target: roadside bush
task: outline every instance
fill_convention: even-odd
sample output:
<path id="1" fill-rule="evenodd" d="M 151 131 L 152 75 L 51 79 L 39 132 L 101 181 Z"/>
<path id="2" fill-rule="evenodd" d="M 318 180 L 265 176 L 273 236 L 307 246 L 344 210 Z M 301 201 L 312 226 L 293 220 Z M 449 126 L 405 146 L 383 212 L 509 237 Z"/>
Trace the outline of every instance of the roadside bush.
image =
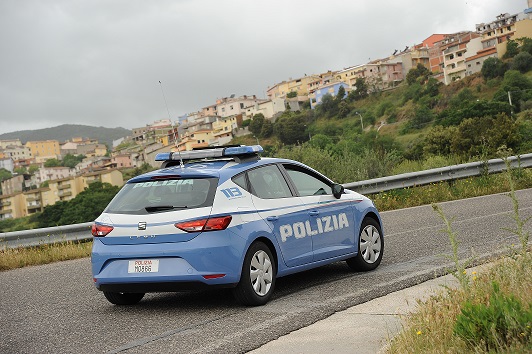
<path id="1" fill-rule="evenodd" d="M 515 342 L 526 343 L 530 340 L 531 335 L 532 313 L 532 306 L 530 303 L 527 309 L 514 295 L 507 295 L 501 292 L 499 284 L 493 280 L 492 285 L 492 290 L 487 304 L 481 303 L 475 303 L 471 300 L 466 301 L 462 307 L 461 312 L 457 317 L 453 332 L 467 343 L 469 347 L 474 349 L 481 347 L 487 352 L 494 351 L 507 347 Z"/>

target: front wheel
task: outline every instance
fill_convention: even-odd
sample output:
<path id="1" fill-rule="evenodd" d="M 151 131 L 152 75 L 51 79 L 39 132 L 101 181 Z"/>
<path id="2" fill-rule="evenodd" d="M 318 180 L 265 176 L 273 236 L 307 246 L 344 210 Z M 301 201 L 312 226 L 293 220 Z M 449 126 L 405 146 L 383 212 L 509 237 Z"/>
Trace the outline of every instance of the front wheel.
<path id="1" fill-rule="evenodd" d="M 141 301 L 145 294 L 143 293 L 130 293 L 110 292 L 104 292 L 104 295 L 110 303 L 117 305 L 132 305 L 136 304 Z"/>
<path id="2" fill-rule="evenodd" d="M 356 256 L 345 261 L 351 269 L 358 271 L 368 271 L 377 268 L 382 259 L 384 248 L 384 241 L 381 228 L 378 222 L 371 218 L 366 217 L 363 221 L 361 227 L 361 231 L 359 237 L 359 248 L 357 256 Z"/>
<path id="3" fill-rule="evenodd" d="M 240 281 L 237 286 L 233 290 L 233 294 L 238 302 L 245 305 L 257 306 L 266 304 L 269 300 L 273 292 L 275 285 L 276 268 L 273 256 L 268 246 L 261 242 L 255 242 L 248 250 L 245 257 Z"/>

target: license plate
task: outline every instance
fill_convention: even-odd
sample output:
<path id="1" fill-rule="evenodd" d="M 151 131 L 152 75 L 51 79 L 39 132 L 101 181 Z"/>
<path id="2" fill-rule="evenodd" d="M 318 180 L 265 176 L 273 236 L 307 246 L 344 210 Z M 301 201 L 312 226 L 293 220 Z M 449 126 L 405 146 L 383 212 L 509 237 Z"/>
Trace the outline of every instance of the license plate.
<path id="1" fill-rule="evenodd" d="M 159 260 L 151 260 L 147 259 L 145 260 L 130 260 L 128 264 L 128 273 L 149 273 L 158 272 L 159 264 Z"/>

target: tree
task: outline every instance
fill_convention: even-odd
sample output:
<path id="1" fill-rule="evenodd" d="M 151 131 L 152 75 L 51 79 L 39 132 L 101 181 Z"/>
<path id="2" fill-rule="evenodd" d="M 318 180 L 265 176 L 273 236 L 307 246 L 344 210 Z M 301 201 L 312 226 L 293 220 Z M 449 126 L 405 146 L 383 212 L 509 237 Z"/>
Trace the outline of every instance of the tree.
<path id="1" fill-rule="evenodd" d="M 18 167 L 14 169 L 14 173 L 19 174 L 23 174 L 27 173 L 27 171 L 25 167 Z"/>
<path id="2" fill-rule="evenodd" d="M 528 71 L 532 68 L 532 54 L 531 54 L 527 52 L 521 52 L 515 56 L 512 62 L 511 66 L 512 70 L 517 70 L 521 72 L 521 73 L 525 73 Z"/>
<path id="3" fill-rule="evenodd" d="M 343 85 L 340 85 L 340 86 L 336 95 L 335 100 L 338 101 L 342 101 L 345 97 L 346 93 L 345 89 Z"/>
<path id="4" fill-rule="evenodd" d="M 504 145 L 507 147 L 515 150 L 520 142 L 519 128 L 514 119 L 505 113 L 501 113 L 494 116 L 488 116 L 465 119 L 458 127 L 457 133 L 453 136 L 451 146 L 451 153 L 467 157 L 484 156 L 494 156 L 498 148 Z"/>
<path id="5" fill-rule="evenodd" d="M 12 177 L 12 173 L 6 169 L 4 168 L 0 168 L 0 181 L 3 181 L 11 178 Z"/>
<path id="6" fill-rule="evenodd" d="M 81 155 L 66 154 L 68 155 L 65 155 L 62 161 L 62 166 L 73 168 L 82 161 L 85 157 L 86 156 L 79 154 Z"/>
<path id="7" fill-rule="evenodd" d="M 491 58 L 486 59 L 483 64 L 481 70 L 481 74 L 485 80 L 492 79 L 498 77 L 502 77 L 506 70 L 506 64 L 499 59 L 494 57 L 489 57 Z"/>
<path id="8" fill-rule="evenodd" d="M 355 89 L 350 92 L 348 96 L 348 100 L 351 101 L 362 99 L 368 96 L 368 86 L 364 78 L 357 78 L 355 82 L 354 88 Z"/>
<path id="9" fill-rule="evenodd" d="M 506 52 L 503 56 L 504 59 L 512 58 L 516 56 L 519 52 L 518 46 L 518 42 L 510 39 L 505 43 L 507 43 L 506 48 Z"/>
<path id="10" fill-rule="evenodd" d="M 287 93 L 286 97 L 289 98 L 293 98 L 297 97 L 297 92 L 293 91 L 292 91 L 288 93 Z"/>
<path id="11" fill-rule="evenodd" d="M 321 102 L 318 107 L 319 107 L 318 110 L 325 115 L 329 116 L 333 116 L 337 115 L 338 109 L 338 103 L 339 103 L 331 94 L 327 93 L 322 96 L 321 101 Z"/>
<path id="12" fill-rule="evenodd" d="M 523 52 L 527 52 L 532 55 L 532 38 L 526 37 L 517 39 L 521 44 L 520 50 L 521 54 Z"/>
<path id="13" fill-rule="evenodd" d="M 91 221 L 98 217 L 120 188 L 107 183 L 97 182 L 93 182 L 83 191 L 70 201 L 61 201 L 45 207 L 43 211 L 37 218 L 39 227 L 45 227 L 61 225 L 66 225 Z"/>
<path id="14" fill-rule="evenodd" d="M 49 159 L 44 162 L 44 167 L 57 167 L 61 166 L 61 162 L 57 159 L 54 158 L 50 159 Z"/>
<path id="15" fill-rule="evenodd" d="M 307 123 L 305 118 L 303 115 L 290 112 L 285 112 L 282 116 L 277 119 L 274 125 L 274 132 L 276 136 L 280 139 L 282 143 L 290 145 L 301 143 L 309 140 L 307 128 L 306 127 Z"/>
<path id="16" fill-rule="evenodd" d="M 423 149 L 423 153 L 426 155 L 449 155 L 451 152 L 452 139 L 457 133 L 458 128 L 453 126 L 449 127 L 435 126 L 427 135 L 424 140 Z"/>
<path id="17" fill-rule="evenodd" d="M 35 164 L 31 164 L 28 170 L 28 172 L 31 174 L 33 174 L 39 170 L 39 165 Z"/>
<path id="18" fill-rule="evenodd" d="M 516 70 L 510 70 L 505 73 L 501 86 L 498 91 L 494 94 L 493 101 L 509 104 L 508 92 L 510 92 L 512 104 L 516 112 L 520 112 L 521 102 L 525 102 L 532 99 L 532 81 L 525 75 Z"/>
<path id="19" fill-rule="evenodd" d="M 265 119 L 264 115 L 262 113 L 258 113 L 253 116 L 249 126 L 249 130 L 256 136 L 260 136 L 260 135 Z"/>
<path id="20" fill-rule="evenodd" d="M 407 74 L 406 79 L 407 83 L 410 85 L 416 82 L 423 83 L 427 80 L 431 73 L 425 66 L 420 63 L 418 63 L 416 67 L 409 70 Z"/>
<path id="21" fill-rule="evenodd" d="M 266 119 L 263 124 L 260 133 L 260 137 L 268 138 L 269 137 L 273 134 L 273 125 L 271 121 L 267 119 Z"/>

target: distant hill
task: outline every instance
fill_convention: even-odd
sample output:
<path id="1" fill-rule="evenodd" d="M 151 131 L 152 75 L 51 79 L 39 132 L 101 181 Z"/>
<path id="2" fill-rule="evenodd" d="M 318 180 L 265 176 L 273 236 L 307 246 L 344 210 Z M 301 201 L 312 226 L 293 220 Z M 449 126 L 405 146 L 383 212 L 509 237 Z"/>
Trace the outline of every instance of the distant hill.
<path id="1" fill-rule="evenodd" d="M 75 137 L 80 137 L 96 139 L 101 143 L 105 144 L 110 148 L 112 148 L 112 141 L 126 136 L 131 135 L 131 130 L 119 127 L 120 128 L 114 128 L 96 127 L 83 125 L 67 124 L 56 126 L 56 127 L 33 130 L 26 130 L 0 134 L 0 140 L 15 139 L 20 139 L 23 144 L 28 141 L 51 140 L 57 140 L 60 142 L 64 142 Z"/>

